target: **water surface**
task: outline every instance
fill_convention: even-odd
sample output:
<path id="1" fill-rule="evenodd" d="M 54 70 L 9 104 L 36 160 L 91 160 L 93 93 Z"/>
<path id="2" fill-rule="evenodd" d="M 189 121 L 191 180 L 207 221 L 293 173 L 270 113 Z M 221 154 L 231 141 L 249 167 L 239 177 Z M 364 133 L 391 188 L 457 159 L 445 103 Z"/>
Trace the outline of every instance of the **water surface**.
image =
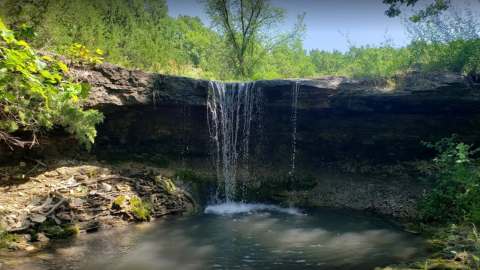
<path id="1" fill-rule="evenodd" d="M 206 208 L 205 214 L 189 217 L 175 217 L 163 219 L 141 226 L 132 226 L 80 235 L 70 240 L 51 241 L 47 250 L 26 258 L 19 258 L 3 267 L 14 270 L 52 270 L 63 269 L 101 270 L 209 269 L 372 269 L 377 266 L 384 266 L 395 263 L 423 260 L 425 254 L 422 248 L 424 244 L 421 238 L 405 232 L 385 220 L 366 213 L 346 210 L 320 208 L 301 210 L 293 208 L 283 208 L 271 205 L 254 205 L 231 204 Z"/>

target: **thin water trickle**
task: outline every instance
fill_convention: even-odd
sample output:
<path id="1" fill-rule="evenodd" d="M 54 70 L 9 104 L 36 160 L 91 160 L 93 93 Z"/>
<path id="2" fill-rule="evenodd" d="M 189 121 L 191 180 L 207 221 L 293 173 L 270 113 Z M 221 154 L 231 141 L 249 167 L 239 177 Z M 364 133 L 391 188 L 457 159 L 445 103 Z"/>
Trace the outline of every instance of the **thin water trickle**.
<path id="1" fill-rule="evenodd" d="M 292 183 L 294 181 L 295 173 L 297 142 L 297 121 L 298 109 L 297 111 L 298 103 L 298 97 L 300 89 L 300 86 L 299 82 L 295 82 L 295 84 L 292 88 L 292 142 L 291 163 L 291 169 L 289 173 L 291 178 Z"/>
<path id="2" fill-rule="evenodd" d="M 181 160 L 181 168 L 184 170 L 188 169 L 187 168 L 187 156 L 189 153 L 190 142 L 191 138 L 190 137 L 191 122 L 189 120 L 191 117 L 191 108 L 189 105 L 185 104 L 186 105 L 182 105 L 180 112 L 180 119 L 182 133 L 181 131 L 180 135 L 182 144 L 181 147 L 181 154 L 180 152 Z"/>

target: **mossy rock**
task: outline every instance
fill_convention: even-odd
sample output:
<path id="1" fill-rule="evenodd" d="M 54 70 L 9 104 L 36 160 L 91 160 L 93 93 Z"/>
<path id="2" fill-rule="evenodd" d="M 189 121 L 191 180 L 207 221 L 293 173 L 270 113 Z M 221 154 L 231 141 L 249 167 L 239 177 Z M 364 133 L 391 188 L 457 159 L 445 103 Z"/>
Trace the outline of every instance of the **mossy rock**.
<path id="1" fill-rule="evenodd" d="M 114 204 L 118 207 L 119 207 L 126 201 L 126 197 L 123 195 L 119 197 L 114 201 Z"/>
<path id="2" fill-rule="evenodd" d="M 426 262 L 422 264 L 418 262 L 409 264 L 402 264 L 394 265 L 383 268 L 378 267 L 374 270 L 416 270 L 420 269 L 425 270 L 469 270 L 472 269 L 463 264 L 455 261 L 450 260 L 438 259 L 428 259 Z"/>
<path id="3" fill-rule="evenodd" d="M 35 231 L 34 235 L 41 232 L 45 234 L 47 237 L 52 238 L 66 238 L 77 234 L 81 231 L 76 227 L 68 224 L 64 224 L 58 225 L 53 218 L 42 223 Z"/>
<path id="4" fill-rule="evenodd" d="M 148 221 L 151 219 L 150 213 L 147 208 L 148 208 L 148 204 L 145 202 L 143 202 L 141 198 L 137 197 L 133 197 L 130 201 L 130 210 L 133 215 L 137 220 Z"/>

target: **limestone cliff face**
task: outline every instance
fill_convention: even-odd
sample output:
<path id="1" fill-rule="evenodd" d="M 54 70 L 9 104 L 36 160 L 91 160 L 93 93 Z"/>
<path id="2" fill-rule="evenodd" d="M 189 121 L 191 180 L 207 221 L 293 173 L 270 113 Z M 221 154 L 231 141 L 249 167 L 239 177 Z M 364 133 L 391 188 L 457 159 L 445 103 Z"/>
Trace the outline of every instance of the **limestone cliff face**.
<path id="1" fill-rule="evenodd" d="M 405 168 L 396 166 L 390 175 L 380 175 L 381 180 L 369 175 L 364 179 L 358 178 L 357 172 L 363 172 L 369 166 L 357 165 L 365 162 L 385 167 L 392 163 L 432 157 L 434 153 L 421 145 L 420 141 L 435 141 L 458 133 L 458 140 L 471 144 L 480 142 L 480 91 L 476 85 L 468 83 L 460 74 L 449 72 L 438 72 L 427 74 L 413 73 L 396 79 L 394 88 L 382 79 L 356 79 L 334 76 L 310 79 L 266 80 L 255 82 L 261 93 L 251 130 L 249 150 L 249 167 L 255 171 L 255 176 L 291 174 L 294 165 L 296 172 L 305 171 L 314 175 L 314 188 L 285 192 L 285 188 L 272 183 L 266 185 L 257 179 L 252 184 L 252 189 L 269 195 L 264 198 L 300 205 L 331 205 L 359 209 L 368 209 L 401 217 L 414 217 L 415 203 L 423 188 L 407 175 L 403 175 Z M 216 154 L 208 125 L 207 99 L 211 89 L 209 81 L 130 70 L 115 65 L 104 63 L 91 68 L 72 68 L 76 76 L 86 79 L 93 87 L 87 105 L 104 113 L 105 121 L 97 126 L 98 134 L 91 153 L 103 162 L 132 160 L 138 163 L 164 167 L 171 165 L 168 170 L 189 169 L 213 172 L 212 159 Z M 52 155 L 50 148 L 72 159 L 81 158 L 84 150 L 66 134 L 57 131 L 48 133 L 47 145 L 43 148 L 9 150 L 5 144 L 0 144 L 0 164 L 19 165 L 18 160 L 33 162 Z M 339 166 L 354 166 L 345 170 L 355 175 L 324 174 L 333 166 L 335 171 Z"/>
<path id="2" fill-rule="evenodd" d="M 375 161 L 380 163 L 429 157 L 433 153 L 421 146 L 420 141 L 435 141 L 456 133 L 463 142 L 474 143 L 480 141 L 480 91 L 476 85 L 470 84 L 458 73 L 448 72 L 436 72 L 428 74 L 413 73 L 396 79 L 395 87 L 390 87 L 384 80 L 368 78 L 359 79 L 331 76 L 311 79 L 265 80 L 256 82 L 262 93 L 262 110 L 261 135 L 252 135 L 262 137 L 262 146 L 252 150 L 252 154 L 263 156 L 263 161 L 274 164 L 290 159 L 293 127 L 292 111 L 293 87 L 298 84 L 296 151 L 300 164 L 321 161 L 338 161 L 346 159 Z M 98 125 L 98 134 L 93 151 L 113 153 L 119 152 L 157 154 L 171 158 L 208 157 L 210 145 L 207 122 L 207 99 L 209 88 L 209 81 L 126 69 L 112 64 L 104 63 L 91 68 L 73 68 L 75 75 L 86 79 L 94 88 L 86 104 L 103 112 L 106 117 L 103 124 Z M 2 144 L 0 158 L 2 162 L 24 155 L 24 151 L 12 151 Z"/>
<path id="3" fill-rule="evenodd" d="M 393 88 L 380 79 L 357 79 L 334 76 L 310 79 L 272 80 L 255 82 L 263 93 L 262 106 L 262 135 L 266 138 L 262 156 L 269 156 L 270 162 L 288 158 L 291 152 L 292 130 L 292 89 L 297 83 L 299 87 L 297 109 L 297 149 L 300 162 L 331 161 L 354 159 L 386 162 L 427 157 L 432 154 L 419 143 L 423 140 L 435 141 L 458 133 L 459 139 L 470 143 L 480 141 L 480 91 L 464 79 L 460 74 L 451 72 L 437 72 L 428 74 L 413 73 L 397 79 Z M 110 64 L 100 64 L 89 71 L 88 79 L 93 88 L 89 105 L 103 111 L 106 116 L 105 124 L 100 125 L 95 150 L 129 151 L 139 153 L 152 153 L 178 157 L 207 156 L 209 143 L 206 102 L 208 93 L 208 81 L 132 70 Z"/>

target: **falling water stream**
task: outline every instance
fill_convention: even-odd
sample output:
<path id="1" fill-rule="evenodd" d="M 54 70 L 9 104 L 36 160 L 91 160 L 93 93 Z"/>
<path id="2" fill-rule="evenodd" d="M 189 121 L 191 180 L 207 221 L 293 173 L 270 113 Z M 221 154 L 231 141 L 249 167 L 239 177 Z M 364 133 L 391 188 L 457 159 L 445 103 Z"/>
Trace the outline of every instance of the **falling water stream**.
<path id="1" fill-rule="evenodd" d="M 214 148 L 213 153 L 214 163 L 216 167 L 216 175 L 219 182 L 219 188 L 223 188 L 223 190 L 219 189 L 215 197 L 215 202 L 233 202 L 236 195 L 237 184 L 241 184 L 243 190 L 245 190 L 247 182 L 250 176 L 250 141 L 253 119 L 258 116 L 260 108 L 259 103 L 261 93 L 255 82 L 230 83 L 214 82 L 209 82 L 209 93 L 207 102 L 208 112 L 208 122 L 209 132 Z M 241 179 L 243 183 L 237 183 L 237 179 Z M 238 176 L 240 171 L 243 176 Z M 222 193 L 224 198 L 220 199 Z"/>
<path id="2" fill-rule="evenodd" d="M 290 175 L 292 182 L 294 179 L 295 174 L 296 156 L 297 138 L 297 134 L 298 102 L 298 97 L 300 89 L 300 84 L 296 81 L 295 84 L 292 88 L 292 144 L 291 163 L 292 161 Z"/>

